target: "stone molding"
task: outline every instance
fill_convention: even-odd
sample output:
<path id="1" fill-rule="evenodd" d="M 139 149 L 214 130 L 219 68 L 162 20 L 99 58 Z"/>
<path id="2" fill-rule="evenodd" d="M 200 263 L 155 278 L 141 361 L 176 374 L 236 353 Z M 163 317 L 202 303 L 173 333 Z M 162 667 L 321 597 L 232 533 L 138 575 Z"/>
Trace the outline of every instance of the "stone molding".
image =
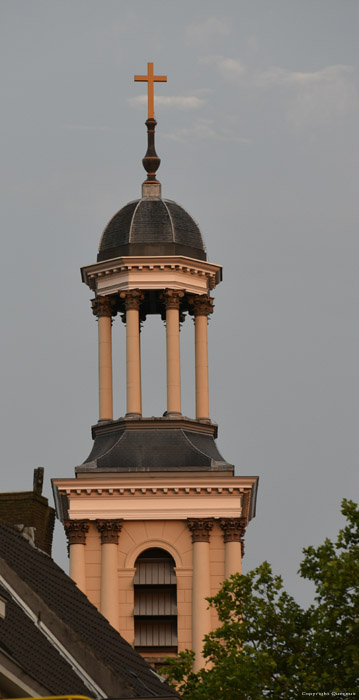
<path id="1" fill-rule="evenodd" d="M 115 498 L 121 496 L 132 496 L 136 497 L 145 495 L 151 497 L 156 494 L 160 496 L 165 495 L 177 495 L 186 496 L 190 495 L 215 496 L 237 496 L 243 494 L 243 487 L 236 485 L 233 486 L 212 484 L 207 480 L 203 485 L 183 484 L 170 485 L 160 484 L 157 486 L 140 483 L 133 483 L 130 485 L 124 485 L 120 487 L 115 487 L 103 486 L 99 487 L 95 485 L 91 486 L 79 486 L 78 482 L 71 488 L 66 490 L 67 496 L 78 495 L 97 497 L 104 494 Z"/>
<path id="2" fill-rule="evenodd" d="M 101 544 L 118 544 L 119 538 L 119 533 L 121 532 L 123 521 L 119 519 L 115 519 L 111 520 L 97 520 L 96 522 L 97 528 L 101 536 Z"/>
<path id="3" fill-rule="evenodd" d="M 116 304 L 115 299 L 108 296 L 98 297 L 91 300 L 92 311 L 95 316 L 100 317 L 107 317 L 111 318 L 117 314 Z"/>
<path id="4" fill-rule="evenodd" d="M 163 300 L 166 310 L 173 309 L 179 309 L 181 301 L 184 296 L 184 292 L 171 289 L 166 289 L 161 296 Z"/>
<path id="5" fill-rule="evenodd" d="M 195 317 L 200 316 L 209 316 L 209 314 L 213 313 L 214 305 L 214 300 L 208 295 L 199 295 L 197 296 L 192 296 L 188 298 L 189 306 L 189 313 Z"/>
<path id="6" fill-rule="evenodd" d="M 214 520 L 213 518 L 203 519 L 195 518 L 187 519 L 187 528 L 191 531 L 192 537 L 192 543 L 199 542 L 210 542 L 210 532 L 213 528 Z"/>
<path id="7" fill-rule="evenodd" d="M 223 532 L 224 543 L 229 542 L 240 542 L 241 546 L 242 556 L 244 555 L 244 538 L 246 527 L 246 522 L 245 518 L 221 518 L 219 522 L 221 528 Z"/>
<path id="8" fill-rule="evenodd" d="M 121 298 L 124 302 L 124 306 L 126 311 L 131 310 L 139 310 L 142 301 L 144 297 L 144 293 L 137 289 L 133 289 L 125 292 L 121 292 L 120 295 Z"/>
<path id="9" fill-rule="evenodd" d="M 89 530 L 89 520 L 65 520 L 64 523 L 65 532 L 67 537 L 69 546 L 75 544 L 79 544 L 86 545 L 86 534 Z"/>

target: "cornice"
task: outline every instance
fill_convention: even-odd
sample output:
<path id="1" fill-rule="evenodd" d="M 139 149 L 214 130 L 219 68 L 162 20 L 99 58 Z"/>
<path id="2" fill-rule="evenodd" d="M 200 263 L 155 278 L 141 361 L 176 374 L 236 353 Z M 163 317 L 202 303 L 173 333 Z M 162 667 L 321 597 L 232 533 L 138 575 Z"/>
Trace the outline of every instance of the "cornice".
<path id="1" fill-rule="evenodd" d="M 121 277 L 125 279 L 123 287 L 116 282 L 114 288 L 131 288 L 128 277 L 130 273 L 139 272 L 149 274 L 148 283 L 144 287 L 152 288 L 151 277 L 156 281 L 156 288 L 165 288 L 169 284 L 158 285 L 158 277 L 163 276 L 163 272 L 177 272 L 199 278 L 206 278 L 208 288 L 212 289 L 221 281 L 223 268 L 219 265 L 182 256 L 126 256 L 99 262 L 81 268 L 82 281 L 94 291 L 99 291 L 99 281 L 103 278 L 107 278 L 106 287 L 107 291 L 103 291 L 104 294 L 110 293 L 111 285 L 111 278 L 120 282 Z M 139 286 L 138 277 L 135 286 Z"/>
<path id="2" fill-rule="evenodd" d="M 189 484 L 181 486 L 168 484 L 161 486 L 134 484 L 119 486 L 110 486 L 91 484 L 83 484 L 81 479 L 81 484 L 76 483 L 72 486 L 68 484 L 64 485 L 57 484 L 60 494 L 65 494 L 69 497 L 93 497 L 97 498 L 98 496 L 115 497 L 123 496 L 130 497 L 146 496 L 151 498 L 155 495 L 162 496 L 182 496 L 187 497 L 192 495 L 197 496 L 235 496 L 247 494 L 248 489 L 242 486 L 211 485 L 197 486 Z M 62 480 L 55 480 L 59 482 Z"/>

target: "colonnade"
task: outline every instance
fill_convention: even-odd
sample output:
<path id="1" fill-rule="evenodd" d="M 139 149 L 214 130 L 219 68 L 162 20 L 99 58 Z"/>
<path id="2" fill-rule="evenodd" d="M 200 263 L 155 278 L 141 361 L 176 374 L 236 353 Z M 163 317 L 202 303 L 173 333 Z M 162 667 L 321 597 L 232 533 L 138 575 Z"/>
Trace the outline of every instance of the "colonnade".
<path id="1" fill-rule="evenodd" d="M 194 670 L 201 668 L 203 664 L 202 649 L 204 636 L 212 630 L 211 615 L 206 598 L 212 595 L 210 569 L 210 536 L 214 523 L 214 518 L 189 518 L 186 522 L 192 536 L 192 647 L 196 655 Z M 112 626 L 118 629 L 119 613 L 118 558 L 118 543 L 123 521 L 119 519 L 95 520 L 101 540 L 101 573 L 100 596 L 100 611 L 108 620 Z M 86 535 L 89 530 L 89 520 L 69 520 L 64 523 L 70 551 L 70 576 L 86 595 L 86 576 L 85 557 Z M 241 561 L 244 545 L 245 522 L 243 518 L 222 518 L 218 521 L 223 533 L 224 547 L 224 578 L 241 571 Z"/>
<path id="2" fill-rule="evenodd" d="M 141 417 L 142 413 L 140 329 L 140 308 L 145 294 L 138 289 L 119 293 L 125 307 L 126 334 L 126 394 L 127 398 L 126 417 Z M 117 312 L 114 297 L 98 297 L 92 301 L 93 314 L 98 317 L 99 405 L 99 420 L 113 420 L 112 345 L 111 330 L 112 318 Z M 185 292 L 169 289 L 160 294 L 165 308 L 166 330 L 167 399 L 167 415 L 181 415 L 180 339 L 180 305 Z M 188 298 L 190 314 L 194 315 L 195 333 L 195 367 L 196 399 L 196 419 L 209 420 L 208 342 L 208 316 L 213 310 L 213 299 L 207 295 L 195 295 Z"/>

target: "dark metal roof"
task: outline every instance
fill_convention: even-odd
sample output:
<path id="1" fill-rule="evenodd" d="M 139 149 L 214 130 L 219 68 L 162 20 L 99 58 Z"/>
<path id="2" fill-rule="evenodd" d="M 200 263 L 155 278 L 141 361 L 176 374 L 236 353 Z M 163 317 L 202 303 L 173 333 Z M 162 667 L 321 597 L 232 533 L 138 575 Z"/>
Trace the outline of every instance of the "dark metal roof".
<path id="1" fill-rule="evenodd" d="M 181 471 L 194 472 L 214 472 L 233 471 L 233 466 L 226 462 L 218 451 L 214 438 L 217 426 L 211 425 L 205 427 L 193 420 L 186 419 L 174 421 L 170 419 L 141 419 L 134 421 L 121 420 L 95 426 L 93 430 L 94 444 L 90 454 L 82 466 L 76 468 L 76 473 L 96 470 L 120 472 L 155 471 L 177 472 Z"/>
<path id="2" fill-rule="evenodd" d="M 159 198 L 136 200 L 129 203 L 116 213 L 105 229 L 100 242 L 98 257 L 98 261 L 105 260 L 126 255 L 185 255 L 192 258 L 206 260 L 205 249 L 200 229 L 192 218 L 183 208 L 173 201 Z"/>
<path id="3" fill-rule="evenodd" d="M 0 571 L 3 576 L 6 568 L 10 568 L 13 576 L 23 584 L 25 592 L 31 590 L 38 601 L 35 613 L 42 607 L 41 620 L 47 615 L 51 618 L 51 630 L 53 634 L 65 635 L 67 641 L 66 646 L 72 653 L 82 653 L 82 666 L 88 657 L 86 672 L 101 686 L 112 683 L 116 676 L 116 694 L 118 698 L 123 697 L 143 698 L 177 696 L 166 683 L 162 683 L 138 653 L 116 631 L 89 601 L 76 585 L 48 555 L 33 547 L 19 534 L 0 524 Z M 64 668 L 62 659 L 53 649 L 49 641 L 45 649 L 43 637 L 40 642 L 39 631 L 30 619 L 26 625 L 23 619 L 11 604 L 9 621 L 0 619 L 0 648 L 4 647 L 8 654 L 13 654 L 18 664 L 35 669 L 42 663 L 42 676 L 37 680 L 55 695 L 64 694 L 68 692 L 88 695 L 88 691 L 74 673 Z M 6 632 L 11 621 L 13 622 L 11 635 Z M 27 593 L 26 605 L 32 604 Z M 23 633 L 26 644 L 20 640 Z"/>

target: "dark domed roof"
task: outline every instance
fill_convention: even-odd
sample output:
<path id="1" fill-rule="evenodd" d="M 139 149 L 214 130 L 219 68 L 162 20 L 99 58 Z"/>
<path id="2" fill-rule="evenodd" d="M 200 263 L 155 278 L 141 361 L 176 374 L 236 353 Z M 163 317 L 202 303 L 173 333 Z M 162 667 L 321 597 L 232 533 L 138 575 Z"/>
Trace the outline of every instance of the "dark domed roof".
<path id="1" fill-rule="evenodd" d="M 201 233 L 198 226 L 187 212 L 183 208 L 173 201 L 159 198 L 145 198 L 128 203 L 112 218 L 105 229 L 100 242 L 99 251 L 97 259 L 100 261 L 122 256 L 151 255 L 181 255 L 202 260 L 206 259 L 205 249 Z"/>

